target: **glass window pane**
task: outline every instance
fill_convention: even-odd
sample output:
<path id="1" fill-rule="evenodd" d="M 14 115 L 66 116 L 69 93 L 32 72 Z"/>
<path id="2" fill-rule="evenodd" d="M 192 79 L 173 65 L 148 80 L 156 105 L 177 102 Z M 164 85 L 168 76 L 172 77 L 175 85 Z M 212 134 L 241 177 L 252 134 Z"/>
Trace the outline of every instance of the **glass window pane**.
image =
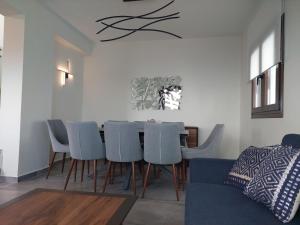
<path id="1" fill-rule="evenodd" d="M 260 56 L 259 53 L 259 48 L 258 48 L 256 49 L 255 49 L 251 56 L 250 67 L 250 80 L 251 80 L 260 74 L 259 67 Z"/>
<path id="2" fill-rule="evenodd" d="M 275 32 L 273 31 L 266 39 L 263 43 L 262 46 L 262 71 L 260 72 L 263 72 L 270 68 L 271 67 L 275 64 Z"/>
<path id="3" fill-rule="evenodd" d="M 261 96 L 262 92 L 262 90 L 261 79 L 257 78 L 253 81 L 254 83 L 254 97 L 253 95 L 254 101 L 254 108 L 257 108 L 262 106 Z"/>
<path id="4" fill-rule="evenodd" d="M 268 89 L 267 98 L 267 104 L 269 105 L 276 104 L 276 88 L 277 70 L 277 66 L 273 66 L 269 71 L 267 77 L 268 82 L 267 83 L 267 91 Z"/>

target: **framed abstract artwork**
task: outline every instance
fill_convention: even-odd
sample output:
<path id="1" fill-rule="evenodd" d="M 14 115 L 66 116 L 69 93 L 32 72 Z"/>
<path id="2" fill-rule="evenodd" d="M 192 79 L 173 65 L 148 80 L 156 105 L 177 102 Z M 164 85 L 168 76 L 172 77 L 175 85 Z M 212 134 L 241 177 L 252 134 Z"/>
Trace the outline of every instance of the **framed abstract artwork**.
<path id="1" fill-rule="evenodd" d="M 182 79 L 178 76 L 171 76 L 167 77 L 144 77 L 134 78 L 131 82 L 131 87 L 132 95 L 131 93 L 132 105 L 133 109 L 138 110 L 180 110 L 182 98 L 182 88 L 181 83 Z"/>

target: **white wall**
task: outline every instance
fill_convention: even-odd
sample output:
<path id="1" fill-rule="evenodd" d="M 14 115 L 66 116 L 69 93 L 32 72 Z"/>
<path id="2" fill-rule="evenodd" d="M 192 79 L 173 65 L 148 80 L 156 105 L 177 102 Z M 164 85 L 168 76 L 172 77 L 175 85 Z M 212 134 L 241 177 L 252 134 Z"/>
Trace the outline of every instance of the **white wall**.
<path id="1" fill-rule="evenodd" d="M 0 47 L 2 50 L 3 46 L 3 42 L 4 28 L 4 16 L 0 14 Z"/>
<path id="2" fill-rule="evenodd" d="M 223 38 L 192 39 L 157 41 L 113 43 L 104 45 L 99 44 L 91 56 L 86 59 L 84 82 L 83 120 L 97 120 L 99 124 L 109 119 L 124 120 L 147 120 L 152 118 L 165 121 L 183 121 L 188 125 L 198 126 L 200 130 L 200 142 L 204 141 L 216 123 L 225 123 L 225 133 L 219 157 L 232 158 L 236 157 L 239 150 L 239 133 L 240 101 L 239 96 L 240 90 L 241 58 L 241 39 L 237 37 L 225 37 Z M 178 111 L 137 111 L 131 109 L 130 100 L 130 80 L 135 77 L 146 76 L 170 76 L 177 75 L 182 77 L 183 93 L 182 109 Z"/>
<path id="3" fill-rule="evenodd" d="M 81 53 L 66 46 L 56 41 L 56 48 L 55 52 L 56 58 L 56 63 L 57 67 L 63 67 L 68 72 L 68 68 L 67 60 L 71 60 L 70 61 L 71 70 L 69 72 L 74 75 L 74 79 L 67 81 L 65 86 L 61 86 L 60 80 L 62 75 L 60 71 L 56 71 L 53 86 L 52 112 L 52 118 L 57 118 L 62 119 L 65 121 L 80 121 L 81 119 L 82 106 L 83 86 L 83 75 L 84 61 L 84 57 Z"/>
<path id="4" fill-rule="evenodd" d="M 249 145 L 255 145 L 259 146 L 280 143 L 283 136 L 288 133 L 300 133 L 299 119 L 300 109 L 298 102 L 297 102 L 300 97 L 300 91 L 299 87 L 300 81 L 299 71 L 300 49 L 300 31 L 299 27 L 300 21 L 300 0 L 286 0 L 286 56 L 284 82 L 284 118 L 280 119 L 251 119 L 251 84 L 249 81 L 249 49 L 246 48 L 249 46 L 249 41 L 246 34 L 244 40 L 244 49 L 243 76 L 241 80 L 241 149 L 242 149 Z M 263 17 L 255 19 L 260 21 L 269 16 L 264 13 Z"/>
<path id="5" fill-rule="evenodd" d="M 0 14 L 0 49 L 3 49 L 3 45 L 4 29 L 4 16 Z M 2 59 L 0 56 L 0 106 L 1 104 L 1 82 L 2 66 Z M 0 50 L 0 55 L 4 55 L 3 54 Z"/>
<path id="6" fill-rule="evenodd" d="M 55 57 L 55 44 L 54 37 L 58 35 L 88 53 L 92 49 L 93 43 L 71 26 L 45 9 L 38 3 L 34 0 L 23 2 L 17 1 L 24 11 L 26 20 L 24 59 L 24 74 L 22 104 L 21 136 L 20 151 L 19 176 L 33 172 L 44 168 L 48 166 L 49 148 L 49 140 L 48 133 L 44 121 L 52 116 L 53 77 L 56 72 Z"/>
<path id="7" fill-rule="evenodd" d="M 47 130 L 44 121 L 52 117 L 52 104 L 54 75 L 56 74 L 55 43 L 55 37 L 58 35 L 80 49 L 87 54 L 93 49 L 93 42 L 69 24 L 47 10 L 36 0 L 18 1 L 20 0 L 10 0 L 5 1 L 25 16 L 24 49 L 24 59 L 22 75 L 23 80 L 22 87 L 22 107 L 19 112 L 14 112 L 21 114 L 21 128 L 13 132 L 19 132 L 20 138 L 19 146 L 12 146 L 3 148 L 4 160 L 5 165 L 5 155 L 9 152 L 19 152 L 19 165 L 11 164 L 10 167 L 14 167 L 14 171 L 3 172 L 5 176 L 18 177 L 44 168 L 48 166 L 49 150 L 49 139 Z M 8 122 L 2 129 L 5 130 L 11 129 L 10 125 L 11 121 L 18 119 L 8 113 L 4 119 Z M 14 157 L 18 157 L 17 153 Z"/>
<path id="8" fill-rule="evenodd" d="M 1 87 L 0 125 L 0 147 L 3 151 L 3 156 L 2 175 L 16 176 L 18 172 L 19 157 L 20 139 L 21 114 L 22 94 L 23 70 L 24 33 L 24 18 L 20 17 L 6 17 L 5 22 L 5 26 L 4 51 L 5 57 L 3 57 L 3 73 Z"/>

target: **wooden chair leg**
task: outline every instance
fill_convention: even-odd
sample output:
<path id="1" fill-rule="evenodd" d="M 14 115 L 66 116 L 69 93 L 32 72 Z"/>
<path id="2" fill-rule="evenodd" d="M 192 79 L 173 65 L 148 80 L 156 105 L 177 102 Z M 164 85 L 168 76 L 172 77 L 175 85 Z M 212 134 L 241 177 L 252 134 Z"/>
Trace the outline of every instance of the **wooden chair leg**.
<path id="1" fill-rule="evenodd" d="M 96 188 L 97 174 L 97 160 L 94 160 L 94 191 L 96 194 Z"/>
<path id="2" fill-rule="evenodd" d="M 49 175 L 54 163 L 55 157 L 57 153 L 55 151 L 52 156 L 51 162 L 49 166 L 48 172 L 46 178 L 47 180 L 49 176 Z"/>
<path id="3" fill-rule="evenodd" d="M 132 162 L 132 184 L 134 195 L 136 195 L 136 181 L 135 166 L 135 162 Z"/>
<path id="4" fill-rule="evenodd" d="M 87 164 L 87 170 L 89 176 L 90 174 L 90 161 L 88 159 Z"/>
<path id="5" fill-rule="evenodd" d="M 74 165 L 76 162 L 76 160 L 72 159 L 70 168 L 65 182 L 64 191 L 66 191 L 67 186 L 72 172 Z"/>
<path id="6" fill-rule="evenodd" d="M 77 168 L 78 162 L 76 159 L 75 163 L 75 167 L 74 176 L 74 182 L 76 182 L 77 178 Z"/>
<path id="7" fill-rule="evenodd" d="M 66 157 L 66 153 L 63 153 L 62 167 L 61 172 L 62 174 L 64 171 L 65 161 Z"/>
<path id="8" fill-rule="evenodd" d="M 144 195 L 148 184 L 149 172 L 151 168 L 151 163 L 148 163 L 148 165 L 145 178 L 143 190 L 142 194 L 142 198 L 144 198 Z"/>
<path id="9" fill-rule="evenodd" d="M 108 169 L 106 174 L 105 181 L 102 192 L 104 193 L 106 189 L 107 183 L 110 176 L 111 171 L 111 167 L 112 163 L 110 160 L 108 163 Z"/>
<path id="10" fill-rule="evenodd" d="M 176 169 L 177 171 L 175 164 L 172 165 L 173 173 L 173 181 L 176 193 L 177 202 L 178 200 L 179 202 L 179 194 L 177 182 L 177 173 Z"/>
<path id="11" fill-rule="evenodd" d="M 83 182 L 84 170 L 85 165 L 85 161 L 83 159 L 82 164 L 81 177 L 81 184 Z"/>

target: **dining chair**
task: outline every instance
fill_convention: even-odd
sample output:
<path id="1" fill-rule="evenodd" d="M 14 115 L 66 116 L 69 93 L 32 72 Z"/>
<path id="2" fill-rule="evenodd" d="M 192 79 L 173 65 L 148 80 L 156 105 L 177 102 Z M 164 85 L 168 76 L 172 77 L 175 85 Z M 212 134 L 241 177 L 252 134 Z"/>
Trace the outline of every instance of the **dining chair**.
<path id="1" fill-rule="evenodd" d="M 55 158 L 58 152 L 59 153 L 63 153 L 63 157 L 62 166 L 61 172 L 63 173 L 64 169 L 66 154 L 70 152 L 69 147 L 69 142 L 66 128 L 62 120 L 47 120 L 46 123 L 47 125 L 53 153 L 46 178 L 47 180 L 48 178 L 54 163 Z"/>
<path id="2" fill-rule="evenodd" d="M 137 124 L 139 130 L 144 130 L 144 129 L 146 122 L 147 121 L 134 121 L 135 124 Z"/>
<path id="3" fill-rule="evenodd" d="M 108 161 L 108 168 L 105 180 L 105 183 L 103 187 L 103 193 L 105 192 L 108 180 L 111 175 L 112 163 L 131 163 L 132 171 L 132 186 L 134 194 L 136 195 L 136 182 L 135 177 L 136 179 L 135 168 L 135 163 L 143 159 L 142 155 L 142 151 L 139 138 L 139 132 L 137 124 L 133 123 L 125 122 L 113 122 L 109 121 L 104 124 L 104 130 L 106 150 L 106 157 Z"/>
<path id="4" fill-rule="evenodd" d="M 185 127 L 184 122 L 163 122 L 163 124 L 176 124 L 181 133 L 183 133 L 185 131 Z M 186 147 L 187 146 L 187 142 L 186 138 L 188 137 L 181 135 L 180 136 L 180 143 L 182 147 Z"/>
<path id="5" fill-rule="evenodd" d="M 149 173 L 152 165 L 157 165 L 162 166 L 172 165 L 173 181 L 176 193 L 177 202 L 179 199 L 179 193 L 177 181 L 177 172 L 176 165 L 180 163 L 182 160 L 180 144 L 180 131 L 178 125 L 174 124 L 168 124 L 164 123 L 160 124 L 150 123 L 145 124 L 144 137 L 144 160 L 148 163 L 144 185 L 143 190 L 142 197 L 144 197 L 146 189 L 148 185 Z"/>
<path id="6" fill-rule="evenodd" d="M 193 148 L 182 148 L 182 153 L 183 159 L 187 159 L 202 158 L 216 158 L 218 154 L 218 148 L 220 144 L 222 137 L 223 132 L 224 124 L 216 124 L 214 128 L 205 142 L 201 145 L 197 147 Z"/>
<path id="7" fill-rule="evenodd" d="M 67 186 L 74 166 L 77 161 L 94 161 L 93 170 L 94 188 L 94 192 L 96 192 L 97 172 L 97 160 L 105 159 L 105 147 L 100 136 L 98 128 L 97 123 L 93 122 L 71 122 L 67 124 L 67 131 L 69 140 L 70 152 L 72 159 L 71 166 L 67 177 L 65 183 L 64 190 L 66 191 Z"/>
<path id="8" fill-rule="evenodd" d="M 183 162 L 182 166 L 183 176 L 183 180 L 186 181 L 187 179 L 187 161 L 197 158 L 217 158 L 218 156 L 218 149 L 221 143 L 224 126 L 224 124 L 216 124 L 209 136 L 203 144 L 197 147 L 193 148 L 185 148 L 187 147 L 182 148 L 182 152 Z"/>

